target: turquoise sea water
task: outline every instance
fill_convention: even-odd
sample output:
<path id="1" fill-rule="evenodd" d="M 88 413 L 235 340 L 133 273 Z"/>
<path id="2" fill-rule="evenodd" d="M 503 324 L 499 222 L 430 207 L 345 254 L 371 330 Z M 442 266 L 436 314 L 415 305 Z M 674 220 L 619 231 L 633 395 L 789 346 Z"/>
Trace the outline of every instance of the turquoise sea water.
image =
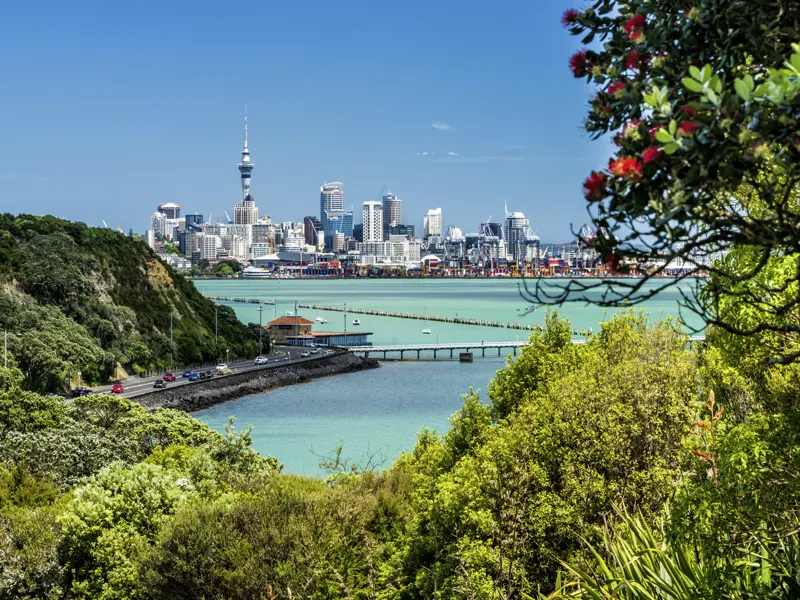
<path id="1" fill-rule="evenodd" d="M 229 416 L 237 417 L 237 428 L 253 424 L 254 447 L 261 453 L 276 456 L 289 472 L 320 476 L 319 457 L 327 455 L 340 443 L 346 456 L 358 462 L 374 455 L 387 467 L 402 451 L 412 449 L 418 431 L 425 426 L 445 432 L 449 416 L 461 406 L 461 395 L 474 386 L 485 398 L 488 382 L 506 362 L 495 357 L 464 364 L 453 361 L 384 363 L 379 370 L 333 377 L 242 398 L 194 414 L 221 432 Z M 514 280 L 490 280 L 382 279 L 378 280 L 202 280 L 194 283 L 204 295 L 277 300 L 277 307 L 265 306 L 264 322 L 293 309 L 296 302 L 364 308 L 499 321 L 544 322 L 544 309 L 522 318 L 517 311 L 531 303 L 521 297 Z M 409 344 L 417 342 L 506 341 L 525 338 L 525 331 L 361 315 L 357 315 L 373 344 Z M 577 328 L 598 330 L 601 322 L 617 311 L 579 304 L 567 304 L 559 310 Z M 642 306 L 653 317 L 678 316 L 678 290 L 668 290 Z M 319 315 L 329 320 L 326 326 L 314 324 L 315 331 L 341 331 L 345 325 L 343 313 L 299 310 L 300 314 L 313 320 Z M 257 304 L 230 304 L 243 322 L 258 322 Z M 348 330 L 353 330 L 352 314 L 348 316 Z M 432 329 L 430 335 L 421 334 L 424 328 Z"/>

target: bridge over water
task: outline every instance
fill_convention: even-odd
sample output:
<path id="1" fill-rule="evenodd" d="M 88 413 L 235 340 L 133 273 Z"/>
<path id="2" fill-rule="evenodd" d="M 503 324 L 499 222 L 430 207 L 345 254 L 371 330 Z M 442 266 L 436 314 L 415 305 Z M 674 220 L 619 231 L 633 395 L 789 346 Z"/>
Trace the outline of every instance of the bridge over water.
<path id="1" fill-rule="evenodd" d="M 399 360 L 405 360 L 407 353 L 416 354 L 415 359 L 420 361 L 422 352 L 432 352 L 434 360 L 440 351 L 449 352 L 449 357 L 454 358 L 454 351 L 472 352 L 481 351 L 481 357 L 486 357 L 486 351 L 497 350 L 497 356 L 501 356 L 503 351 L 511 349 L 516 356 L 518 349 L 527 345 L 527 340 L 522 341 L 480 342 L 466 342 L 396 345 L 355 346 L 348 348 L 351 352 L 368 357 L 372 354 L 382 354 L 384 359 L 388 359 L 390 354 L 399 354 Z M 689 343 L 705 340 L 705 336 L 690 336 Z M 585 343 L 586 337 L 571 340 L 576 344 Z"/>

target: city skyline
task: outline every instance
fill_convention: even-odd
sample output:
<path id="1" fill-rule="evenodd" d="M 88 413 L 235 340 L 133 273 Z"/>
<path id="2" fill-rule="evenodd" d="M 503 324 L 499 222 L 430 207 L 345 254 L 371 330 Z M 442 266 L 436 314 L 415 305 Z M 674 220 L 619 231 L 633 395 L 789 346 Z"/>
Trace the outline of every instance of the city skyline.
<path id="1" fill-rule="evenodd" d="M 534 6 L 521 2 L 503 2 L 487 23 L 482 11 L 416 2 L 399 10 L 358 2 L 336 7 L 319 2 L 300 6 L 250 6 L 247 28 L 224 10 L 197 11 L 158 6 L 160 19 L 150 19 L 146 4 L 135 11 L 114 4 L 67 8 L 45 0 L 38 15 L 14 5 L 5 7 L 0 49 L 17 58 L 4 73 L 6 92 L 0 123 L 5 135 L 0 152 L 0 210 L 49 213 L 94 225 L 141 229 L 156 205 L 174 201 L 195 213 L 221 215 L 238 201 L 239 191 L 231 176 L 231 158 L 241 147 L 242 108 L 249 105 L 249 143 L 258 172 L 252 189 L 261 213 L 279 221 L 317 214 L 315 191 L 324 180 L 345 181 L 349 208 L 380 197 L 390 190 L 404 200 L 404 220 L 422 230 L 422 217 L 430 207 L 442 207 L 446 222 L 467 230 L 501 214 L 503 203 L 526 214 L 541 236 L 560 239 L 568 235 L 569 224 L 586 220 L 581 185 L 589 169 L 605 167 L 608 147 L 591 143 L 580 127 L 588 91 L 572 77 L 565 65 L 573 43 L 558 21 L 567 1 Z M 248 76 L 241 82 L 241 47 L 247 48 Z M 336 29 L 336 45 L 326 43 L 332 22 Z M 252 36 L 248 31 L 269 28 L 270 36 Z M 395 34 L 387 34 L 379 24 L 391 24 Z"/>

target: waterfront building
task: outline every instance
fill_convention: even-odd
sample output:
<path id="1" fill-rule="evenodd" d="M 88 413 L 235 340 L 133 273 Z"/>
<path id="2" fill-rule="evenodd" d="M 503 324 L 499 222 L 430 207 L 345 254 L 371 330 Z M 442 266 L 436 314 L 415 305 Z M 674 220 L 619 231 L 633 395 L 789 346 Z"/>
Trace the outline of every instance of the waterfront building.
<path id="1" fill-rule="evenodd" d="M 338 211 L 344 211 L 343 190 L 343 182 L 325 183 L 320 189 L 320 220 L 324 225 L 326 213 L 332 213 Z"/>
<path id="2" fill-rule="evenodd" d="M 429 209 L 424 218 L 424 239 L 428 240 L 430 238 L 436 236 L 442 237 L 442 211 L 440 207 L 436 209 Z"/>
<path id="3" fill-rule="evenodd" d="M 368 346 L 373 345 L 366 339 L 373 333 L 369 332 L 355 331 L 353 332 L 311 332 L 299 335 L 286 337 L 286 343 L 291 345 L 308 346 L 341 346 L 345 347 L 356 346 Z"/>
<path id="4" fill-rule="evenodd" d="M 264 257 L 270 255 L 272 251 L 271 244 L 262 242 L 254 242 L 249 245 L 248 252 L 248 260 L 253 260 Z"/>
<path id="5" fill-rule="evenodd" d="M 532 233 L 528 220 L 522 212 L 506 212 L 506 218 L 503 232 L 506 245 L 506 254 L 508 259 L 520 264 L 525 262 L 533 258 L 534 248 L 538 248 L 539 238 Z"/>
<path id="6" fill-rule="evenodd" d="M 353 234 L 353 238 L 358 242 L 363 242 L 363 223 L 359 223 L 354 225 Z"/>
<path id="7" fill-rule="evenodd" d="M 149 247 L 153 249 L 155 248 L 155 238 L 154 231 L 151 229 L 147 229 L 145 232 L 145 236 L 146 242 Z"/>
<path id="8" fill-rule="evenodd" d="M 167 218 L 172 219 L 176 219 L 180 217 L 181 206 L 176 203 L 171 202 L 162 204 L 157 207 L 157 212 L 161 213 Z"/>
<path id="9" fill-rule="evenodd" d="M 314 216 L 305 216 L 303 222 L 303 227 L 305 243 L 308 245 L 316 246 L 318 242 L 318 236 L 319 232 L 324 232 L 321 220 Z"/>
<path id="10" fill-rule="evenodd" d="M 333 231 L 332 248 L 332 252 L 340 252 L 344 251 L 345 247 L 345 242 L 346 238 L 342 232 L 338 231 Z"/>
<path id="11" fill-rule="evenodd" d="M 301 316 L 283 316 L 269 322 L 265 327 L 269 332 L 272 340 L 276 343 L 286 343 L 287 337 L 307 334 L 311 333 L 313 322 Z"/>
<path id="12" fill-rule="evenodd" d="M 363 203 L 362 222 L 363 226 L 362 241 L 366 243 L 382 241 L 384 239 L 383 230 L 383 212 L 382 203 L 375 201 L 368 201 Z"/>

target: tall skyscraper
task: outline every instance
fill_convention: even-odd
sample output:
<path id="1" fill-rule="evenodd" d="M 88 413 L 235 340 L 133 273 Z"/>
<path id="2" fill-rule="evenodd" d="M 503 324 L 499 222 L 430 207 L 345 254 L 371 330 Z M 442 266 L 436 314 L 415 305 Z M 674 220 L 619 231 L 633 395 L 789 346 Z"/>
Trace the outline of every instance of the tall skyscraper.
<path id="1" fill-rule="evenodd" d="M 151 228 L 153 231 L 156 238 L 164 237 L 166 234 L 166 222 L 167 218 L 165 214 L 159 211 L 153 214 L 151 218 Z"/>
<path id="2" fill-rule="evenodd" d="M 255 204 L 254 198 L 250 195 L 250 187 L 251 175 L 255 164 L 251 162 L 249 153 L 247 136 L 248 132 L 247 113 L 245 110 L 244 131 L 244 144 L 241 161 L 238 165 L 240 173 L 243 198 L 234 208 L 234 224 L 249 225 L 255 224 L 258 220 L 258 209 Z"/>
<path id="3" fill-rule="evenodd" d="M 353 237 L 353 211 L 335 210 L 333 211 L 326 211 L 323 221 L 325 246 L 332 249 L 334 240 L 334 233 L 338 232 L 346 238 Z"/>
<path id="4" fill-rule="evenodd" d="M 433 236 L 437 236 L 441 237 L 442 233 L 442 211 L 440 207 L 436 209 L 429 209 L 424 218 L 424 238 L 427 239 Z"/>
<path id="5" fill-rule="evenodd" d="M 158 206 L 158 212 L 164 214 L 166 218 L 171 219 L 176 219 L 180 217 L 181 206 L 176 203 L 166 203 Z"/>
<path id="6" fill-rule="evenodd" d="M 318 232 L 323 232 L 323 226 L 321 220 L 314 216 L 305 216 L 303 223 L 305 244 L 316 246 L 318 238 Z"/>
<path id="7" fill-rule="evenodd" d="M 381 203 L 376 201 L 368 201 L 363 204 L 362 220 L 363 226 L 363 242 L 374 242 L 383 241 L 384 234 L 383 229 L 383 208 Z"/>
<path id="8" fill-rule="evenodd" d="M 528 220 L 522 212 L 507 212 L 503 230 L 506 246 L 507 256 L 515 262 L 520 263 L 525 262 L 529 257 L 529 247 L 532 247 L 538 239 L 531 230 Z"/>
<path id="9" fill-rule="evenodd" d="M 342 189 L 344 184 L 340 182 L 331 182 L 323 185 L 320 189 L 320 221 L 325 222 L 325 212 L 340 211 L 344 210 L 343 193 Z"/>
<path id="10" fill-rule="evenodd" d="M 391 226 L 399 225 L 403 223 L 402 216 L 402 200 L 398 198 L 390 192 L 382 197 L 383 213 L 384 222 Z"/>

